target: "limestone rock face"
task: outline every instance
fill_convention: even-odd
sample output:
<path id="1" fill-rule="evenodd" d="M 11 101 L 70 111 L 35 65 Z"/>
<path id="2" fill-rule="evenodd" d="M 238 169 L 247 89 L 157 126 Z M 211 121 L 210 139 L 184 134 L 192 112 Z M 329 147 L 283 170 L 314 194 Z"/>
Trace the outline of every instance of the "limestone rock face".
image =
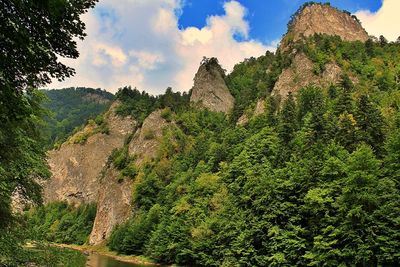
<path id="1" fill-rule="evenodd" d="M 296 54 L 294 58 L 290 67 L 284 70 L 279 77 L 275 85 L 272 93 L 276 95 L 278 94 L 284 98 L 290 93 L 295 93 L 300 89 L 306 86 L 311 85 L 316 85 L 321 86 L 328 85 L 331 83 L 337 83 L 340 79 L 342 72 L 341 68 L 336 64 L 332 63 L 328 63 L 325 67 L 325 71 L 320 75 L 314 74 L 313 69 L 313 62 L 303 53 L 301 52 Z"/>
<path id="2" fill-rule="evenodd" d="M 242 126 L 248 123 L 249 119 L 252 117 L 254 117 L 263 114 L 265 111 L 265 100 L 263 99 L 259 99 L 256 104 L 256 106 L 253 111 L 253 114 L 248 114 L 244 113 L 238 120 L 236 124 Z"/>
<path id="3" fill-rule="evenodd" d="M 129 145 L 129 154 L 136 157 L 136 163 L 138 166 L 147 160 L 149 160 L 156 156 L 156 154 L 158 151 L 161 140 L 159 139 L 163 136 L 163 131 L 167 126 L 172 124 L 161 117 L 162 110 L 156 110 L 149 115 L 144 121 L 142 126 L 140 130 L 136 132 L 134 136 Z"/>
<path id="4" fill-rule="evenodd" d="M 252 115 L 257 116 L 263 114 L 265 111 L 265 100 L 261 99 L 259 100 L 258 101 L 256 105 L 256 109 L 255 107 L 254 114 Z"/>
<path id="5" fill-rule="evenodd" d="M 34 204 L 31 200 L 26 198 L 22 192 L 21 188 L 16 188 L 12 194 L 11 197 L 11 209 L 14 214 L 21 214 L 27 208 L 34 206 Z"/>
<path id="6" fill-rule="evenodd" d="M 316 75 L 313 70 L 314 63 L 303 53 L 299 52 L 292 48 L 290 44 L 300 41 L 315 34 L 325 34 L 333 36 L 339 36 L 342 40 L 349 41 L 366 41 L 369 37 L 367 33 L 356 18 L 352 17 L 349 13 L 341 11 L 328 5 L 320 4 L 312 4 L 305 7 L 294 19 L 289 28 L 288 32 L 283 39 L 279 48 L 281 52 L 294 54 L 292 64 L 287 68 L 283 70 L 276 83 L 272 92 L 273 95 L 279 95 L 285 98 L 289 92 L 295 93 L 303 87 L 310 85 L 325 86 L 331 83 L 337 83 L 340 79 L 342 72 L 341 68 L 337 64 L 333 62 L 327 64 L 323 73 Z"/>
<path id="7" fill-rule="evenodd" d="M 113 168 L 108 168 L 105 173 L 104 177 L 100 180 L 97 203 L 97 210 L 95 219 L 91 234 L 90 233 L 89 244 L 94 245 L 100 243 L 110 236 L 111 233 L 114 226 L 128 220 L 132 213 L 132 180 L 128 178 L 121 181 L 117 180 L 120 172 Z"/>
<path id="8" fill-rule="evenodd" d="M 199 68 L 195 76 L 194 81 L 194 85 L 192 89 L 192 93 L 190 101 L 197 104 L 202 107 L 206 108 L 212 111 L 228 113 L 233 109 L 234 103 L 234 99 L 229 90 L 225 82 L 224 77 L 224 73 L 216 58 L 212 58 L 204 61 Z"/>
<path id="9" fill-rule="evenodd" d="M 288 32 L 282 42 L 284 47 L 289 38 L 295 42 L 305 37 L 311 36 L 315 34 L 324 34 L 341 37 L 342 40 L 349 41 L 360 41 L 365 42 L 369 37 L 365 30 L 358 21 L 349 14 L 328 5 L 318 4 L 313 4 L 304 8 L 294 20 Z"/>
<path id="10" fill-rule="evenodd" d="M 92 231 L 90 236 L 89 243 L 93 245 L 101 243 L 110 236 L 112 229 L 118 224 L 125 222 L 132 214 L 132 188 L 134 181 L 126 177 L 122 182 L 118 182 L 119 171 L 111 167 L 107 169 L 100 183 L 97 204 L 97 212 Z M 161 117 L 162 110 L 157 110 L 152 113 L 145 119 L 141 128 L 136 131 L 129 145 L 129 154 L 136 156 L 135 164 L 138 168 L 145 162 L 155 157 L 159 149 L 163 131 L 170 123 Z"/>
<path id="11" fill-rule="evenodd" d="M 136 123 L 132 118 L 128 117 L 123 118 L 115 114 L 115 108 L 120 104 L 116 102 L 112 104 L 109 110 L 105 115 L 105 119 L 109 129 L 109 134 L 96 133 L 88 138 L 85 144 L 74 144 L 70 142 L 64 143 L 59 150 L 53 150 L 49 152 L 49 157 L 48 161 L 52 175 L 50 179 L 44 183 L 43 187 L 44 195 L 43 193 L 45 203 L 56 201 L 67 201 L 68 203 L 78 205 L 82 203 L 96 202 L 98 197 L 99 183 L 98 179 L 101 171 L 105 165 L 108 158 L 113 149 L 122 146 L 126 136 L 131 133 Z M 90 130 L 92 126 L 89 125 L 75 135 L 78 135 Z"/>

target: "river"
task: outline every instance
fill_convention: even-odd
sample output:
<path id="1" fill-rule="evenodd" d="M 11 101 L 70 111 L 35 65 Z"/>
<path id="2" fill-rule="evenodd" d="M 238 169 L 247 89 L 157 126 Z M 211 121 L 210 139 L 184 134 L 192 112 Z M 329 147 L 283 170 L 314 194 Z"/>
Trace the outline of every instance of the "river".
<path id="1" fill-rule="evenodd" d="M 89 267 L 148 267 L 152 265 L 145 265 L 130 263 L 119 261 L 111 257 L 94 253 L 91 253 L 87 258 L 86 266 Z"/>

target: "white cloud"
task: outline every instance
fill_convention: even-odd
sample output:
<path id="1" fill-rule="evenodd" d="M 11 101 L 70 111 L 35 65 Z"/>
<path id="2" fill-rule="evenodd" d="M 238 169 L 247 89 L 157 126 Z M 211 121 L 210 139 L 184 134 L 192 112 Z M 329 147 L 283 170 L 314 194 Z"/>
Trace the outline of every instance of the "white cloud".
<path id="1" fill-rule="evenodd" d="M 399 24 L 400 26 L 400 18 L 399 14 L 400 8 L 400 0 L 383 0 L 382 7 L 378 11 L 374 13 L 367 10 L 361 10 L 356 12 L 355 14 L 360 20 L 363 26 L 367 31 L 371 35 L 378 36 L 382 35 L 386 37 L 390 41 L 395 41 L 400 35 Z"/>
<path id="2" fill-rule="evenodd" d="M 148 70 L 155 69 L 157 63 L 162 63 L 164 60 L 162 55 L 158 53 L 154 53 L 146 51 L 135 51 L 133 50 L 129 52 L 129 55 L 137 59 L 138 65 L 138 66 Z"/>
<path id="3" fill-rule="evenodd" d="M 107 58 L 109 58 L 111 62 L 114 67 L 118 67 L 122 66 L 126 63 L 127 59 L 127 57 L 123 51 L 120 47 L 113 47 L 106 44 L 100 44 L 102 43 L 95 45 L 97 46 L 93 48 L 94 50 L 94 56 L 93 63 L 95 66 L 99 66 L 104 65 L 108 62 Z"/>
<path id="4" fill-rule="evenodd" d="M 154 94 L 162 93 L 170 85 L 174 90 L 187 91 L 192 87 L 194 75 L 203 56 L 218 58 L 223 67 L 229 71 L 237 63 L 248 57 L 262 55 L 267 50 L 275 50 L 276 44 L 268 47 L 258 41 L 249 39 L 249 24 L 245 18 L 247 10 L 239 3 L 234 1 L 224 3 L 225 14 L 220 16 L 211 16 L 207 18 L 204 28 L 189 27 L 183 30 L 178 27 L 178 17 L 182 7 L 181 1 L 177 0 L 101 0 L 95 8 L 82 17 L 86 23 L 88 36 L 84 41 L 77 44 L 81 55 L 77 60 L 62 60 L 67 64 L 75 68 L 77 72 L 76 76 L 61 83 L 57 82 L 52 83 L 50 87 L 55 88 L 74 86 L 100 87 L 115 92 L 120 86 L 131 85 Z M 233 36 L 240 36 L 244 41 L 237 41 Z"/>

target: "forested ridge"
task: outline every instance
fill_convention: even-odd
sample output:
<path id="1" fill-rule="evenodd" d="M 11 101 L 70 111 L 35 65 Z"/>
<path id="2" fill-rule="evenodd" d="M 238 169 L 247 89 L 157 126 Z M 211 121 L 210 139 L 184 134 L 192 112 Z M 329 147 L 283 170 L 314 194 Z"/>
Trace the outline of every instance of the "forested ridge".
<path id="1" fill-rule="evenodd" d="M 63 143 L 74 131 L 76 131 L 90 119 L 93 119 L 97 116 L 105 111 L 109 106 L 114 97 L 113 94 L 101 89 L 85 88 L 80 87 L 76 88 L 70 88 L 46 90 L 42 91 L 48 99 L 43 102 L 43 107 L 49 111 L 49 112 L 45 119 L 46 127 L 43 133 L 50 149 L 54 144 L 56 147 Z"/>

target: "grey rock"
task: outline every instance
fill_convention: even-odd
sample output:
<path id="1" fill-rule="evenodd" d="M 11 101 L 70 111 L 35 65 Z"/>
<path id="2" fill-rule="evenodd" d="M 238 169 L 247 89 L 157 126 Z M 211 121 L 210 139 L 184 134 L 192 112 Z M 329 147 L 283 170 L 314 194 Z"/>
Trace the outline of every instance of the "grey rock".
<path id="1" fill-rule="evenodd" d="M 200 107 L 206 108 L 212 111 L 228 113 L 233 109 L 234 103 L 234 99 L 229 90 L 225 82 L 224 77 L 224 72 L 218 62 L 216 58 L 203 60 L 195 76 L 194 81 L 194 85 L 192 89 L 192 93 L 190 101 Z"/>

